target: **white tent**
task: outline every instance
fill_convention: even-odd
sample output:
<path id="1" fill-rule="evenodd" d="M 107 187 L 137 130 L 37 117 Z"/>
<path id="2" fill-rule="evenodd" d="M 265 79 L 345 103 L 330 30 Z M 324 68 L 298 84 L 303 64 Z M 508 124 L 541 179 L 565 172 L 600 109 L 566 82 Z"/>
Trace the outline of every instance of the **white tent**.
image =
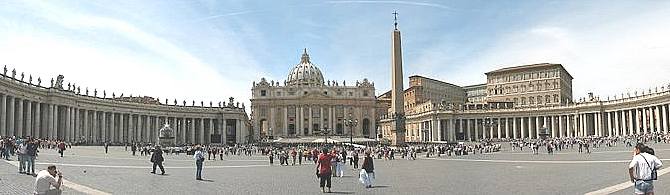
<path id="1" fill-rule="evenodd" d="M 320 138 L 313 140 L 312 143 L 324 143 L 326 140 L 323 138 Z M 338 143 L 341 142 L 335 139 L 327 139 L 328 144 L 329 143 L 333 143 L 334 142 Z"/>

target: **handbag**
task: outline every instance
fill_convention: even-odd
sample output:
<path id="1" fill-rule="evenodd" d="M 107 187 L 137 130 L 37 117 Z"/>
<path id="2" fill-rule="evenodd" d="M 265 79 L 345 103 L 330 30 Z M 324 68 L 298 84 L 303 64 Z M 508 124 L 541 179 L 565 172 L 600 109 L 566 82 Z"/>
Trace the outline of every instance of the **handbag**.
<path id="1" fill-rule="evenodd" d="M 651 167 L 647 160 L 646 159 L 642 154 L 640 154 L 651 169 L 652 170 L 651 175 L 651 180 L 657 180 L 657 169 L 655 167 Z"/>

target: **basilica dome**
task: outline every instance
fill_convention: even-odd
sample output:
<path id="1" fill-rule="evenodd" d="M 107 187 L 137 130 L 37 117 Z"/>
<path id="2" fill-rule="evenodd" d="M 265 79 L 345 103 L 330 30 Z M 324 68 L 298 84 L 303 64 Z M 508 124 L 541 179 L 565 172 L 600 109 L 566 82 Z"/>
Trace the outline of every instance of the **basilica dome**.
<path id="1" fill-rule="evenodd" d="M 323 85 L 324 81 L 323 75 L 319 69 L 313 64 L 310 61 L 309 55 L 307 53 L 306 48 L 302 55 L 300 63 L 295 66 L 290 72 L 287 79 L 287 85 L 299 85 L 318 86 Z"/>

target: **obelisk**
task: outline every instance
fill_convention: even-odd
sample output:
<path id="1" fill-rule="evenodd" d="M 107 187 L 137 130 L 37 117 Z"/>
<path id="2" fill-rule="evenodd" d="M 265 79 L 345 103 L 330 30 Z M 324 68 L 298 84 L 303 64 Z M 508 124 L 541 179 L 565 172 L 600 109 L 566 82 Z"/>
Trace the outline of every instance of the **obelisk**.
<path id="1" fill-rule="evenodd" d="M 394 30 L 392 34 L 392 47 L 391 72 L 392 96 L 391 113 L 395 119 L 393 123 L 392 128 L 393 139 L 391 140 L 393 145 L 404 145 L 405 141 L 405 133 L 404 100 L 403 73 L 402 68 L 401 34 L 398 28 L 397 17 L 398 13 L 394 11 Z"/>

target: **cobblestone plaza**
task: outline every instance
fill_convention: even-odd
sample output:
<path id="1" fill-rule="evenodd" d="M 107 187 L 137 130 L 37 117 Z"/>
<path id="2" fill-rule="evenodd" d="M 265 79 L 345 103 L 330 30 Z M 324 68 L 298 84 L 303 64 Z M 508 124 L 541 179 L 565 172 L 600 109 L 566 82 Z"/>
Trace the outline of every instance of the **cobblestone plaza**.
<path id="1" fill-rule="evenodd" d="M 511 152 L 506 145 L 503 152 L 492 154 L 479 154 L 463 156 L 446 156 L 426 158 L 422 156 L 415 161 L 399 159 L 386 161 L 375 160 L 377 176 L 374 189 L 366 189 L 359 183 L 350 166 L 346 166 L 345 177 L 333 178 L 333 189 L 336 194 L 541 194 L 584 194 L 628 182 L 626 168 L 631 156 L 631 148 L 622 146 L 595 148 L 591 154 L 578 153 L 576 148 L 563 150 L 550 156 L 541 150 L 540 155 L 531 155 L 529 150 Z M 105 155 L 102 147 L 74 147 L 66 151 L 65 156 L 61 159 L 54 150 L 44 150 L 38 158 L 36 169 L 43 169 L 49 164 L 54 164 L 64 172 L 64 179 L 68 181 L 65 185 L 64 194 L 108 193 L 113 194 L 311 194 L 321 193 L 314 172 L 314 164 L 305 162 L 299 166 L 270 166 L 266 156 L 225 156 L 224 161 L 216 160 L 206 160 L 203 173 L 204 181 L 193 180 L 195 167 L 191 156 L 179 155 L 166 155 L 165 167 L 167 175 L 150 174 L 151 166 L 147 156 L 133 156 L 122 147 L 110 147 L 110 153 Z M 16 160 L 0 163 L 0 191 L 4 194 L 29 194 L 33 188 L 34 177 L 17 174 Z M 665 161 L 670 158 L 670 144 L 652 144 L 659 158 Z M 670 179 L 667 175 L 660 175 L 656 185 L 658 195 L 670 191 L 670 188 L 664 185 L 666 179 Z M 623 189 L 618 191 L 607 191 L 616 194 L 630 194 L 632 190 L 631 185 L 623 185 Z M 667 170 L 661 170 L 658 174 L 663 174 Z"/>

